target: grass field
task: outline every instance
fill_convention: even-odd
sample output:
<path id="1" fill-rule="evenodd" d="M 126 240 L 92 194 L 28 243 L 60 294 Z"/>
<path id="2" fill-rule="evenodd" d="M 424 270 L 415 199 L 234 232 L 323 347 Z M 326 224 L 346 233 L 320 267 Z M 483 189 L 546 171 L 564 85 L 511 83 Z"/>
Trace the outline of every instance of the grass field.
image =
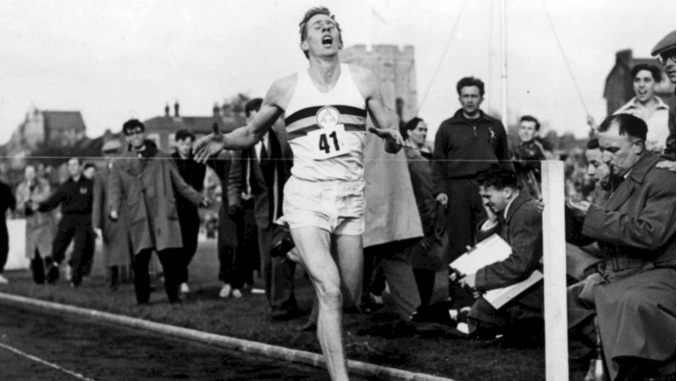
<path id="1" fill-rule="evenodd" d="M 5 272 L 11 283 L 0 287 L 0 291 L 151 320 L 223 335 L 320 353 L 320 348 L 314 333 L 298 332 L 294 329 L 303 323 L 305 319 L 277 322 L 271 320 L 264 294 L 247 294 L 241 299 L 219 299 L 218 294 L 221 285 L 217 278 L 218 269 L 215 240 L 202 241 L 190 268 L 190 282 L 191 291 L 180 305 L 168 305 L 162 284 L 156 281 L 149 306 L 136 306 L 132 284 L 124 284 L 115 293 L 105 286 L 100 252 L 97 251 L 92 278 L 76 289 L 69 287 L 67 281 L 61 280 L 55 285 L 33 285 L 29 270 Z M 452 378 L 459 381 L 472 380 L 543 380 L 545 373 L 544 348 L 532 343 L 506 342 L 500 340 L 476 341 L 456 337 L 442 326 L 432 325 L 421 334 L 411 338 L 393 339 L 357 335 L 357 331 L 395 318 L 394 310 L 386 302 L 386 307 L 371 315 L 357 314 L 345 314 L 346 344 L 349 359 Z M 301 309 L 310 310 L 312 302 L 312 288 L 301 272 L 297 270 L 296 293 Z M 438 298 L 444 293 L 444 279 L 440 276 L 439 283 Z"/>

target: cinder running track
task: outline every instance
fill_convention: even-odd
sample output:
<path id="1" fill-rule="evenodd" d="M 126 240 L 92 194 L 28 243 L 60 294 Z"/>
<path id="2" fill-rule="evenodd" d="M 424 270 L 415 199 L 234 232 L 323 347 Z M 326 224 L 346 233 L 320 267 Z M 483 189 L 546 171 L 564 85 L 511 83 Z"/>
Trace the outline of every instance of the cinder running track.
<path id="1" fill-rule="evenodd" d="M 87 318 L 70 315 L 55 315 L 40 309 L 33 309 L 2 303 L 0 307 L 0 380 L 80 381 L 99 380 L 297 380 L 329 380 L 326 370 L 236 352 L 217 347 L 120 326 L 104 324 Z M 356 380 L 378 380 L 375 378 L 350 378 Z"/>

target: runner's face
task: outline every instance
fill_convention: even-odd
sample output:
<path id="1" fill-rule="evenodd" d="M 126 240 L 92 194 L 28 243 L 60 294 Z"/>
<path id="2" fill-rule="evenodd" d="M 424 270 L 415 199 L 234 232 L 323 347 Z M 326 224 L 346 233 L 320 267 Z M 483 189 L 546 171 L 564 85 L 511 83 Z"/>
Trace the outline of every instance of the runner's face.
<path id="1" fill-rule="evenodd" d="M 461 93 L 459 97 L 459 100 L 463 108 L 465 113 L 469 115 L 475 115 L 479 110 L 479 108 L 484 98 L 480 94 L 480 89 L 476 86 L 466 86 L 461 89 Z"/>
<path id="2" fill-rule="evenodd" d="M 521 121 L 519 131 L 519 136 L 522 142 L 529 142 L 533 140 L 536 134 L 536 123 L 532 121 Z"/>
<path id="3" fill-rule="evenodd" d="M 418 146 L 421 147 L 425 144 L 428 129 L 427 125 L 424 121 L 420 121 L 417 126 L 417 127 L 412 130 L 408 130 L 408 136 L 411 141 Z"/>
<path id="4" fill-rule="evenodd" d="M 646 70 L 640 70 L 636 75 L 633 82 L 633 88 L 637 98 L 641 103 L 645 103 L 649 101 L 654 97 L 655 93 L 655 89 L 656 83 L 653 78 L 650 71 Z"/>
<path id="5" fill-rule="evenodd" d="M 308 22 L 306 26 L 307 35 L 305 40 L 302 44 L 302 49 L 309 52 L 309 56 L 322 57 L 335 56 L 342 47 L 338 28 L 336 22 L 328 15 L 319 14 L 312 17 Z"/>

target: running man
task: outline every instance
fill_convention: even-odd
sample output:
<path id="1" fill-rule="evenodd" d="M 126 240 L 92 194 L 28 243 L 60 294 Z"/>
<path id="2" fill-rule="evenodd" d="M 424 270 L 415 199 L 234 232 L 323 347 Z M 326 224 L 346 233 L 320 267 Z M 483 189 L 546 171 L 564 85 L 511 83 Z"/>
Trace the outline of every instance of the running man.
<path id="1" fill-rule="evenodd" d="M 369 130 L 385 140 L 385 152 L 397 153 L 405 144 L 397 129 L 397 118 L 395 113 L 385 108 L 377 79 L 369 70 L 340 63 L 338 54 L 342 47 L 341 28 L 327 8 L 319 7 L 308 10 L 300 24 L 301 49 L 309 60 L 309 68 L 276 81 L 269 90 L 258 113 L 251 123 L 226 135 L 216 131 L 198 142 L 196 160 L 203 162 L 224 149 L 244 149 L 257 143 L 280 116 L 284 117 L 294 161 L 290 178 L 284 188 L 283 212 L 288 223 L 302 263 L 309 273 L 319 300 L 318 336 L 332 380 L 347 380 L 348 376 L 342 338 L 342 307 L 341 280 L 346 287 L 348 304 L 354 304 L 359 300 L 363 266 L 362 237 L 365 213 L 363 152 L 365 144 L 367 110 L 377 128 Z"/>

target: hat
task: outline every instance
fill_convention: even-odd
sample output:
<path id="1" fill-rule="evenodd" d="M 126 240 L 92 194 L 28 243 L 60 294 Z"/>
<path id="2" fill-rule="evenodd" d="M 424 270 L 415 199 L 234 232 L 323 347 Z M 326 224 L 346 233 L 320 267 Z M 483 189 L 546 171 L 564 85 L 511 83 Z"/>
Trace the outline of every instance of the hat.
<path id="1" fill-rule="evenodd" d="M 103 144 L 102 151 L 103 152 L 115 150 L 119 150 L 121 147 L 120 141 L 116 140 L 109 140 Z"/>
<path id="2" fill-rule="evenodd" d="M 651 52 L 651 55 L 654 56 L 658 55 L 663 52 L 671 49 L 675 49 L 675 40 L 676 30 L 669 33 L 655 45 Z"/>

